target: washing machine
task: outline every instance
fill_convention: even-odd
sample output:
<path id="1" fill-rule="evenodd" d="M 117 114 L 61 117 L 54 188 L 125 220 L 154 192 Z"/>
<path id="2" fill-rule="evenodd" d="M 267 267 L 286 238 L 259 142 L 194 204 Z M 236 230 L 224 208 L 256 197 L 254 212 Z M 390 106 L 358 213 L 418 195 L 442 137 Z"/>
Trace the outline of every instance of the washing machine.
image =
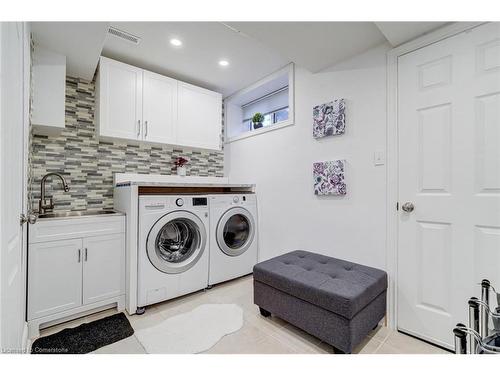
<path id="1" fill-rule="evenodd" d="M 145 306 L 187 294 L 207 287 L 209 266 L 209 241 L 208 237 L 209 223 L 208 196 L 174 196 L 162 195 L 160 196 L 139 196 L 139 203 L 138 288 L 138 313 Z"/>
<path id="2" fill-rule="evenodd" d="M 253 267 L 257 262 L 258 252 L 257 200 L 255 194 L 221 194 L 209 196 L 210 214 L 210 252 L 209 285 L 212 285 L 252 273 Z"/>

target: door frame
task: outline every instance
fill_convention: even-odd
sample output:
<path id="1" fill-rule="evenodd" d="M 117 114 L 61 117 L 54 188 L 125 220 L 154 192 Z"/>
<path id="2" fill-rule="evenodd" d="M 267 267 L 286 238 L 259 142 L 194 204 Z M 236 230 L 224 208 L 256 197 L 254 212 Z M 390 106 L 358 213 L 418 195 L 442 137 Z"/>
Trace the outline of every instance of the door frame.
<path id="1" fill-rule="evenodd" d="M 23 117 L 23 137 L 24 145 L 23 155 L 24 159 L 23 182 L 23 213 L 27 215 L 31 213 L 31 206 L 29 190 L 31 188 L 29 185 L 30 161 L 30 146 L 31 142 L 30 138 L 31 116 L 31 60 L 31 24 L 27 22 L 23 22 L 23 99 L 24 97 L 23 108 L 24 112 Z M 28 268 L 27 264 L 28 256 L 28 225 L 26 222 L 23 226 L 22 262 L 23 287 L 24 293 L 24 328 L 22 340 L 23 349 L 27 350 L 29 337 L 28 336 L 27 311 L 27 276 Z"/>
<path id="2" fill-rule="evenodd" d="M 399 165 L 398 100 L 398 58 L 406 54 L 482 25 L 486 22 L 461 22 L 451 24 L 390 50 L 387 54 L 387 129 L 386 150 L 387 154 L 386 195 L 386 208 L 387 212 L 386 227 L 386 269 L 389 276 L 387 311 L 387 324 L 392 329 L 397 330 L 397 287 L 398 283 L 397 276 L 398 248 L 398 212 L 396 208 L 399 198 L 399 178 L 398 169 Z"/>

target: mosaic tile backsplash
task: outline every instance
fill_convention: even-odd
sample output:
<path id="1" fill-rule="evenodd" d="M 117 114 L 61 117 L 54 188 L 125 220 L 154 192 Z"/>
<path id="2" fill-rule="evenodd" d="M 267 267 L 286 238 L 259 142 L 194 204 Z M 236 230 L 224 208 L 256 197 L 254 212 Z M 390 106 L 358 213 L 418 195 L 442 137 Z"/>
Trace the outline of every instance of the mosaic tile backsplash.
<path id="1" fill-rule="evenodd" d="M 37 211 L 40 194 L 40 184 L 42 176 L 49 172 L 58 172 L 64 175 L 70 187 L 70 191 L 66 193 L 62 190 L 61 182 L 58 178 L 49 179 L 46 185 L 47 197 L 54 197 L 55 211 L 113 208 L 113 172 L 119 172 L 174 175 L 173 161 L 180 156 L 187 157 L 190 161 L 187 166 L 187 175 L 223 177 L 223 159 L 224 155 L 222 151 L 204 151 L 163 146 L 141 145 L 131 145 L 119 141 L 113 142 L 101 141 L 96 138 L 94 117 L 95 107 L 95 86 L 93 82 L 71 77 L 66 77 L 66 128 L 58 137 L 33 135 L 31 140 L 32 144 L 31 166 L 33 175 L 32 182 L 32 208 Z"/>

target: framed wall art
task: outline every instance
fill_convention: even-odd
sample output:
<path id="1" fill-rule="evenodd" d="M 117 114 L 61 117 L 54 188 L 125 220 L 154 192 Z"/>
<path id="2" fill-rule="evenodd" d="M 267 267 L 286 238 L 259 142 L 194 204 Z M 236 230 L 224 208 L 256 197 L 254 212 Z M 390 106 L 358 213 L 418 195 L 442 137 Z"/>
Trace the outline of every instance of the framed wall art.
<path id="1" fill-rule="evenodd" d="M 314 193 L 317 195 L 346 195 L 345 172 L 345 168 L 346 160 L 335 160 L 333 161 L 314 162 L 313 165 Z"/>
<path id="2" fill-rule="evenodd" d="M 331 102 L 319 105 L 313 108 L 313 138 L 319 138 L 335 135 L 342 135 L 345 131 L 345 99 L 338 99 Z"/>

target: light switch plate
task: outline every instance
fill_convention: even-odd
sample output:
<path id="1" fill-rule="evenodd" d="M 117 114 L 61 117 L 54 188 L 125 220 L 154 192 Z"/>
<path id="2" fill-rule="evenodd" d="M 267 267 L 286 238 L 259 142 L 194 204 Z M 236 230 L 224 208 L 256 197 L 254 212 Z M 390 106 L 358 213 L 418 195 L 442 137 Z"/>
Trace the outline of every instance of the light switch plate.
<path id="1" fill-rule="evenodd" d="M 385 153 L 382 151 L 375 151 L 374 154 L 374 164 L 375 166 L 384 165 L 385 163 Z"/>

